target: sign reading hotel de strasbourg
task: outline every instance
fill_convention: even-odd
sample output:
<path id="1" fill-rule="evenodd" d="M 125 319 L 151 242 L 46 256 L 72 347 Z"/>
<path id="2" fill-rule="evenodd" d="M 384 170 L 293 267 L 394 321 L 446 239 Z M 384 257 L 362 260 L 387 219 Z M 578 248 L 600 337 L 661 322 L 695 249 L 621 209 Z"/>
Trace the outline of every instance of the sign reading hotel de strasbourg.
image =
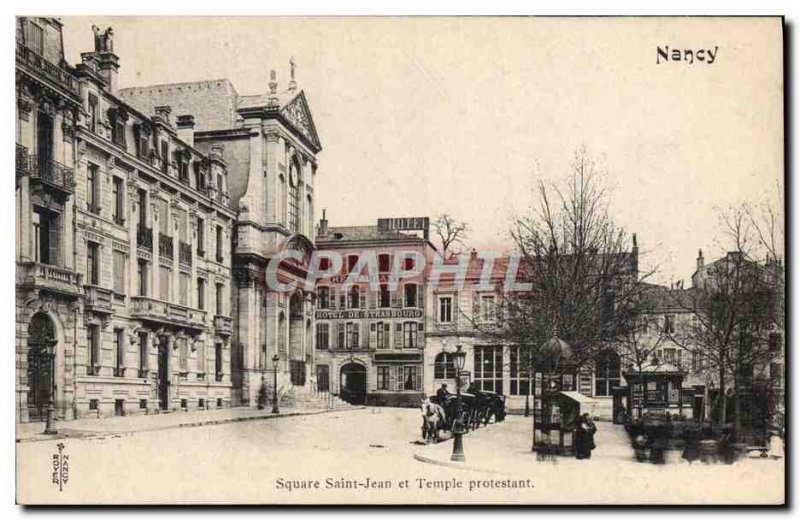
<path id="1" fill-rule="evenodd" d="M 353 309 L 331 310 L 317 310 L 315 314 L 316 319 L 332 320 L 333 319 L 381 319 L 404 318 L 422 318 L 423 314 L 423 310 L 418 308 L 412 308 L 396 309 L 385 308 L 381 309 Z"/>

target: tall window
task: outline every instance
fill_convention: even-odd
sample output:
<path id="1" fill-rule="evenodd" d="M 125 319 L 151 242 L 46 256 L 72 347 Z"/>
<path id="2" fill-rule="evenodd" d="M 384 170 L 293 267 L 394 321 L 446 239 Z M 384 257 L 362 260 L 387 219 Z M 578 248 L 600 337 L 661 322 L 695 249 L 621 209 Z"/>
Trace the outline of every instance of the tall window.
<path id="1" fill-rule="evenodd" d="M 217 225 L 216 230 L 216 259 L 219 263 L 223 261 L 223 229 L 221 225 Z"/>
<path id="2" fill-rule="evenodd" d="M 114 286 L 114 291 L 118 294 L 125 294 L 126 292 L 125 285 L 127 261 L 127 255 L 123 252 L 114 250 L 113 253 L 113 264 Z"/>
<path id="3" fill-rule="evenodd" d="M 391 304 L 390 292 L 387 284 L 380 284 L 380 301 L 379 306 L 382 308 L 390 308 Z"/>
<path id="4" fill-rule="evenodd" d="M 88 353 L 89 357 L 88 362 L 88 369 L 87 373 L 90 375 L 97 375 L 99 370 L 100 358 L 100 339 L 99 335 L 100 331 L 98 325 L 91 324 L 87 326 L 87 335 Z"/>
<path id="5" fill-rule="evenodd" d="M 337 330 L 336 344 L 337 348 L 342 349 L 346 349 L 347 345 L 345 341 L 345 324 L 340 322 L 336 324 Z"/>
<path id="6" fill-rule="evenodd" d="M 99 193 L 99 166 L 90 163 L 87 168 L 87 210 L 92 213 L 96 214 L 100 214 Z"/>
<path id="7" fill-rule="evenodd" d="M 354 309 L 359 309 L 360 293 L 360 288 L 357 286 L 352 286 L 349 292 L 349 298 L 348 307 Z"/>
<path id="8" fill-rule="evenodd" d="M 140 188 L 138 191 L 138 197 L 139 219 L 139 225 L 143 227 L 147 227 L 147 191 Z"/>
<path id="9" fill-rule="evenodd" d="M 359 344 L 360 336 L 360 323 L 354 322 L 347 322 L 346 327 L 346 342 L 347 348 L 352 350 L 356 350 L 360 348 L 360 342 Z"/>
<path id="10" fill-rule="evenodd" d="M 398 367 L 398 390 L 421 390 L 421 367 L 416 365 L 405 365 L 407 366 Z"/>
<path id="11" fill-rule="evenodd" d="M 148 261 L 139 258 L 137 266 L 138 292 L 139 296 L 148 296 Z"/>
<path id="12" fill-rule="evenodd" d="M 614 351 L 607 350 L 600 353 L 595 363 L 595 396 L 610 396 L 612 388 L 620 385 L 620 358 Z"/>
<path id="13" fill-rule="evenodd" d="M 178 170 L 178 176 L 180 181 L 188 185 L 189 183 L 189 159 L 188 152 L 181 150 L 176 150 L 175 154 Z"/>
<path id="14" fill-rule="evenodd" d="M 97 117 L 97 105 L 98 101 L 96 97 L 90 94 L 88 105 L 88 121 L 89 129 L 92 133 L 96 133 Z"/>
<path id="15" fill-rule="evenodd" d="M 289 184 L 288 212 L 289 228 L 293 233 L 299 233 L 299 208 L 300 204 L 299 195 L 299 173 L 297 164 L 293 161 L 290 167 Z"/>
<path id="16" fill-rule="evenodd" d="M 390 371 L 391 367 L 387 366 L 376 366 L 377 380 L 377 390 L 390 390 Z"/>
<path id="17" fill-rule="evenodd" d="M 434 379 L 450 379 L 456 377 L 456 370 L 452 353 L 442 352 L 435 357 L 434 364 Z"/>
<path id="18" fill-rule="evenodd" d="M 99 246 L 96 242 L 87 241 L 87 280 L 90 285 L 97 285 L 99 282 Z"/>
<path id="19" fill-rule="evenodd" d="M 148 336 L 147 332 L 138 332 L 139 346 L 139 365 L 140 377 L 143 377 L 148 368 Z"/>
<path id="20" fill-rule="evenodd" d="M 58 259 L 59 237 L 59 222 L 57 214 L 43 209 L 35 208 L 32 217 L 32 221 L 34 244 L 34 251 L 35 261 L 46 264 L 56 264 Z"/>
<path id="21" fill-rule="evenodd" d="M 169 165 L 170 161 L 169 156 L 169 143 L 165 140 L 161 142 L 161 157 L 162 161 L 161 164 L 162 168 L 162 172 L 167 173 L 169 172 Z"/>
<path id="22" fill-rule="evenodd" d="M 495 300 L 494 295 L 482 295 L 480 298 L 480 317 L 482 321 L 487 322 L 494 322 L 496 317 L 495 312 Z"/>
<path id="23" fill-rule="evenodd" d="M 510 348 L 510 365 L 509 369 L 510 375 L 510 395 L 530 395 L 531 386 L 529 376 L 529 363 L 525 351 L 516 345 Z"/>
<path id="24" fill-rule="evenodd" d="M 451 323 L 453 318 L 453 297 L 449 295 L 444 296 L 439 296 L 439 306 L 438 319 L 439 323 Z"/>
<path id="25" fill-rule="evenodd" d="M 116 354 L 115 359 L 115 368 L 114 375 L 118 377 L 124 377 L 125 349 L 125 334 L 124 329 L 119 329 L 115 329 L 115 350 Z"/>
<path id="26" fill-rule="evenodd" d="M 190 277 L 190 273 L 180 272 L 179 277 L 179 303 L 182 305 L 188 305 L 188 300 L 190 291 L 189 287 Z"/>
<path id="27" fill-rule="evenodd" d="M 418 345 L 418 340 L 417 335 L 418 329 L 421 329 L 421 324 L 414 322 L 403 322 L 403 348 L 416 348 Z"/>
<path id="28" fill-rule="evenodd" d="M 127 115 L 120 110 L 116 108 L 109 110 L 109 116 L 112 133 L 112 142 L 124 148 L 126 145 L 126 138 L 125 134 Z"/>
<path id="29" fill-rule="evenodd" d="M 124 222 L 124 193 L 123 180 L 120 178 L 115 176 L 113 179 L 113 183 L 112 190 L 113 198 L 112 217 L 115 223 L 122 225 Z"/>
<path id="30" fill-rule="evenodd" d="M 201 278 L 197 278 L 197 301 L 198 309 L 205 310 L 205 279 Z"/>
<path id="31" fill-rule="evenodd" d="M 379 272 L 384 273 L 389 272 L 390 270 L 391 258 L 389 254 L 380 254 L 378 257 L 379 268 Z"/>
<path id="32" fill-rule="evenodd" d="M 216 291 L 215 293 L 216 315 L 224 315 L 224 285 L 221 283 L 217 283 L 215 286 Z"/>
<path id="33" fill-rule="evenodd" d="M 352 273 L 358 263 L 359 256 L 357 255 L 348 255 L 347 258 L 347 269 L 348 273 Z"/>
<path id="34" fill-rule="evenodd" d="M 417 285 L 409 283 L 404 285 L 404 301 L 405 307 L 417 307 Z"/>
<path id="35" fill-rule="evenodd" d="M 317 305 L 319 309 L 328 309 L 330 306 L 330 288 L 326 286 L 318 287 L 317 293 L 318 301 Z"/>
<path id="36" fill-rule="evenodd" d="M 223 373 L 222 344 L 218 342 L 215 346 L 215 380 L 219 382 L 223 380 Z"/>
<path id="37" fill-rule="evenodd" d="M 474 349 L 474 372 L 475 382 L 478 388 L 482 390 L 493 391 L 499 393 L 503 393 L 502 358 L 502 346 L 476 346 Z"/>
<path id="38" fill-rule="evenodd" d="M 329 335 L 330 323 L 316 323 L 316 348 L 320 350 L 329 350 Z"/>
<path id="39" fill-rule="evenodd" d="M 197 218 L 197 255 L 200 257 L 204 257 L 205 253 L 205 224 L 203 218 Z"/>

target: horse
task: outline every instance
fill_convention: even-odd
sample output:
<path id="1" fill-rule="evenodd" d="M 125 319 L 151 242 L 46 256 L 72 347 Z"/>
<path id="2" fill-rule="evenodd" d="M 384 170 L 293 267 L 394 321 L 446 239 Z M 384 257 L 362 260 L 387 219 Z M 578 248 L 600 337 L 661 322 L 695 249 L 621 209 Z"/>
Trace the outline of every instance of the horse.
<path id="1" fill-rule="evenodd" d="M 438 404 L 432 402 L 430 398 L 426 398 L 421 405 L 421 412 L 423 420 L 422 429 L 422 435 L 426 445 L 437 439 L 439 430 L 443 429 L 445 425 L 446 417 L 444 409 Z"/>

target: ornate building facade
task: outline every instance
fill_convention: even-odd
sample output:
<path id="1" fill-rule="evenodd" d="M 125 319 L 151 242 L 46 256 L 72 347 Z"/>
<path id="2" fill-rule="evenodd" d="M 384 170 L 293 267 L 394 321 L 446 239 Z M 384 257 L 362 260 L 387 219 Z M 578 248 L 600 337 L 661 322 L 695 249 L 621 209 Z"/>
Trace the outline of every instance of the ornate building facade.
<path id="1" fill-rule="evenodd" d="M 117 98 L 118 58 L 113 51 L 113 31 L 95 29 L 95 50 L 81 54 L 82 62 L 73 69 L 64 62 L 59 22 L 51 19 L 19 18 L 17 60 L 19 122 L 17 129 L 18 182 L 17 285 L 18 418 L 23 421 L 41 418 L 41 410 L 53 391 L 59 419 L 224 407 L 231 403 L 230 338 L 232 331 L 230 296 L 232 290 L 230 236 L 235 216 L 227 192 L 227 167 L 221 147 L 204 154 L 192 144 L 191 118 L 179 117 L 175 126 L 167 106 L 146 114 Z M 64 87 L 63 99 L 53 100 L 54 91 L 43 97 L 37 84 L 58 79 Z M 43 344 L 55 345 L 53 358 L 37 355 Z M 23 154 L 21 146 L 35 151 Z"/>
<path id="2" fill-rule="evenodd" d="M 308 237 L 313 236 L 317 158 L 321 146 L 304 92 L 297 88 L 293 63 L 287 88 L 279 91 L 275 71 L 271 71 L 267 94 L 240 96 L 229 80 L 220 80 L 125 88 L 119 96 L 141 110 L 151 110 L 157 106 L 169 106 L 178 113 L 192 115 L 195 123 L 194 144 L 202 152 L 224 147 L 229 170 L 230 201 L 237 214 L 232 236 L 234 283 L 230 302 L 233 318 L 232 354 L 231 361 L 235 404 L 255 405 L 261 385 L 271 385 L 276 370 L 281 393 L 302 393 L 308 388 L 314 352 L 314 292 L 303 285 L 292 291 L 281 291 L 267 283 L 269 275 L 281 280 L 305 281 L 314 245 Z M 290 251 L 300 254 L 300 261 L 276 263 L 277 273 L 268 273 L 271 260 L 280 258 Z M 275 369 L 272 360 L 276 355 L 279 361 Z"/>

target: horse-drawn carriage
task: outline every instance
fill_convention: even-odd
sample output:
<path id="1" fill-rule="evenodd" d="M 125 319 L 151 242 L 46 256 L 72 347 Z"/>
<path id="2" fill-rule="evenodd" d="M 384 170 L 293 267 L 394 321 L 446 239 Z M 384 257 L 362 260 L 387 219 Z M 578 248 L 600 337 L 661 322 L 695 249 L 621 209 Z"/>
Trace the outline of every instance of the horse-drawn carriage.
<path id="1" fill-rule="evenodd" d="M 495 423 L 503 421 L 505 417 L 505 395 L 493 392 L 470 389 L 470 392 L 461 393 L 461 403 L 460 418 L 463 429 L 467 432 L 478 428 L 482 423 L 485 427 L 493 417 Z M 424 401 L 421 406 L 423 419 L 422 436 L 428 442 L 437 438 L 438 432 L 442 430 L 452 432 L 458 415 L 458 399 L 456 395 L 450 394 L 442 397 L 431 396 Z"/>

